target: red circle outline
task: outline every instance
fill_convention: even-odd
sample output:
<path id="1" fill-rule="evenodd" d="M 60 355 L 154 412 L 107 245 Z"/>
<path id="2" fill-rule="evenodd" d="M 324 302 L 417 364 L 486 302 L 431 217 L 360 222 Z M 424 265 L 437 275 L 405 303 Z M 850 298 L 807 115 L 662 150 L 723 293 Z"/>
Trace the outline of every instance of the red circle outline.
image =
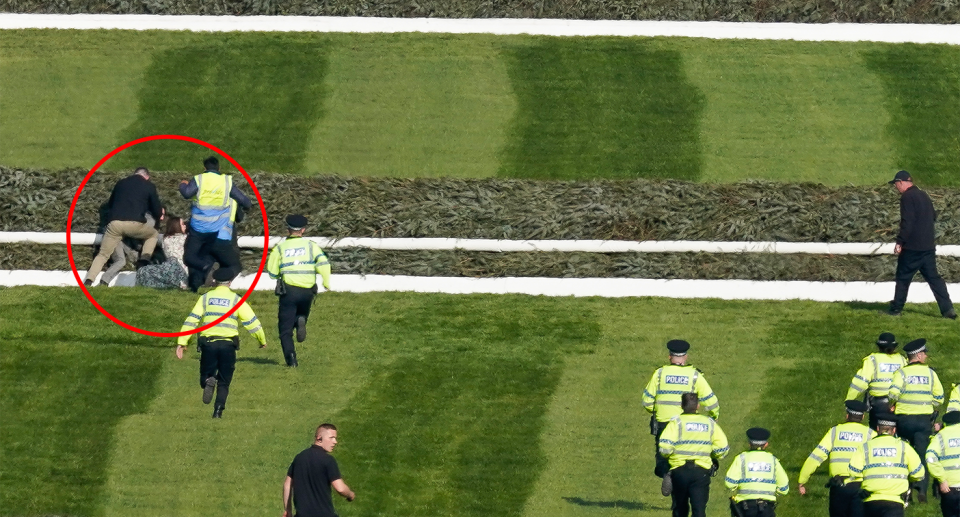
<path id="1" fill-rule="evenodd" d="M 186 136 L 169 134 L 148 136 L 131 141 L 115 149 L 99 161 L 88 173 L 82 181 L 75 194 L 70 207 L 66 229 L 66 240 L 68 255 L 72 271 L 79 285 L 90 302 L 104 315 L 119 326 L 138 333 L 155 337 L 179 337 L 191 335 L 213 327 L 231 316 L 248 298 L 253 291 L 261 276 L 267 260 L 269 248 L 269 241 L 268 218 L 262 198 L 253 181 L 245 170 L 229 155 L 215 146 L 202 140 Z M 216 320 L 204 326 L 188 331 L 166 333 L 149 331 L 128 324 L 115 317 L 107 311 L 91 296 L 79 274 L 74 259 L 71 242 L 71 230 L 75 209 L 80 195 L 85 185 L 101 165 L 118 153 L 137 144 L 155 140 L 182 140 L 203 146 L 219 154 L 224 157 L 243 174 L 255 195 L 261 210 L 264 227 L 264 247 L 260 265 L 253 281 L 246 293 L 232 309 Z"/>

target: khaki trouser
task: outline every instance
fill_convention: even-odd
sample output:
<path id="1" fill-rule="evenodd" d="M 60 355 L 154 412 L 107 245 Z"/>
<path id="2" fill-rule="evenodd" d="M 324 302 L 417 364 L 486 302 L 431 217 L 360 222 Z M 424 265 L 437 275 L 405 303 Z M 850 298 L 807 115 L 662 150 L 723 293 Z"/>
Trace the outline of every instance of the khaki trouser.
<path id="1" fill-rule="evenodd" d="M 105 231 L 99 254 L 95 257 L 90 268 L 87 273 L 86 280 L 94 281 L 111 255 L 121 242 L 123 237 L 129 237 L 145 241 L 140 255 L 142 259 L 150 259 L 157 243 L 158 232 L 152 224 L 133 221 L 111 221 Z"/>

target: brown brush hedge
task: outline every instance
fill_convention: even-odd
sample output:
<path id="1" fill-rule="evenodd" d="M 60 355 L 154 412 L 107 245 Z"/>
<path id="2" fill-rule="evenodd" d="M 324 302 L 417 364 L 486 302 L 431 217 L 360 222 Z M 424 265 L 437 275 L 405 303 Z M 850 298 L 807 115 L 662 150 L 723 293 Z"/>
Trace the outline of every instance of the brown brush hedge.
<path id="1" fill-rule="evenodd" d="M 196 15 L 287 15 L 463 18 L 530 18 L 636 20 L 827 23 L 836 22 L 871 23 L 960 23 L 960 5 L 953 1 L 905 0 L 858 0 L 854 2 L 842 2 L 799 0 L 537 0 L 424 0 L 415 2 L 350 0 L 18 0 L 0 0 L 0 11 L 23 13 L 47 13 L 70 14 L 82 13 Z"/>

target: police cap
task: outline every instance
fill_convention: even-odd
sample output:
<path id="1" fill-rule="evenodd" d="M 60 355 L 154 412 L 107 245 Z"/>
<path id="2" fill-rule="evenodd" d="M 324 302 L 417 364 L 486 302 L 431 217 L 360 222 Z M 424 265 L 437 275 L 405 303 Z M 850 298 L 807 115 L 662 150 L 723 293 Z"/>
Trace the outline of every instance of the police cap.
<path id="1" fill-rule="evenodd" d="M 897 348 L 898 344 L 894 335 L 894 334 L 887 332 L 883 332 L 878 338 L 876 342 L 877 345 L 882 348 L 890 348 L 888 347 Z"/>
<path id="2" fill-rule="evenodd" d="M 861 416 L 865 414 L 867 410 L 867 406 L 864 402 L 857 400 L 849 400 L 845 402 L 846 412 L 854 416 Z"/>
<path id="3" fill-rule="evenodd" d="M 671 340 L 667 343 L 667 347 L 671 355 L 676 356 L 681 356 L 686 355 L 690 347 L 690 345 L 687 341 L 683 340 Z"/>
<path id="4" fill-rule="evenodd" d="M 755 427 L 747 430 L 746 435 L 751 444 L 760 444 L 767 443 L 769 439 L 771 434 L 769 430 L 762 428 Z"/>
<path id="5" fill-rule="evenodd" d="M 945 413 L 942 419 L 943 423 L 947 425 L 952 425 L 960 423 L 960 411 L 956 410 L 952 410 Z"/>
<path id="6" fill-rule="evenodd" d="M 891 413 L 881 413 L 876 416 L 877 426 L 888 426 L 893 427 L 897 425 L 898 419 L 898 415 Z"/>
<path id="7" fill-rule="evenodd" d="M 231 268 L 221 268 L 214 271 L 213 275 L 213 279 L 218 282 L 228 282 L 232 280 L 235 276 Z"/>
<path id="8" fill-rule="evenodd" d="M 904 346 L 904 351 L 909 355 L 914 355 L 926 351 L 926 339 L 921 338 L 910 342 Z"/>
<path id="9" fill-rule="evenodd" d="M 305 228 L 308 222 L 306 217 L 302 215 L 298 214 L 294 214 L 286 216 L 286 223 L 289 229 L 294 230 L 300 230 Z"/>

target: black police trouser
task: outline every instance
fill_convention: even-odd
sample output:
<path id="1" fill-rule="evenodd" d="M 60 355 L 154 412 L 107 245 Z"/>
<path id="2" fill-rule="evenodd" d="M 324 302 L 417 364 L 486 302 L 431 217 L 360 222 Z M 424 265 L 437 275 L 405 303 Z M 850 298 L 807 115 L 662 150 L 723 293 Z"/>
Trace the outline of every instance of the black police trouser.
<path id="1" fill-rule="evenodd" d="M 661 436 L 665 429 L 667 423 L 654 420 L 652 421 L 655 422 L 657 426 L 657 431 L 654 438 L 655 464 L 655 470 L 654 472 L 657 477 L 663 478 L 666 473 L 670 471 L 670 467 L 668 459 L 660 454 L 659 447 L 659 441 Z"/>
<path id="2" fill-rule="evenodd" d="M 960 517 L 960 488 L 954 487 L 947 493 L 940 493 L 940 504 L 943 517 Z M 938 487 L 936 491 L 940 491 Z"/>
<path id="3" fill-rule="evenodd" d="M 919 271 L 932 291 L 941 313 L 944 314 L 953 309 L 952 303 L 944 280 L 937 272 L 935 250 L 924 251 L 908 250 L 902 250 L 898 258 L 895 279 L 895 295 L 891 305 L 890 310 L 901 311 L 906 301 L 909 288 L 915 274 Z"/>
<path id="4" fill-rule="evenodd" d="M 683 465 L 670 471 L 672 480 L 672 517 L 705 517 L 705 510 L 709 499 L 710 471 L 698 465 L 692 461 L 688 461 Z"/>
<path id="5" fill-rule="evenodd" d="M 732 517 L 775 517 L 775 503 L 771 501 L 753 499 L 755 500 L 745 500 L 735 504 L 731 499 L 731 513 Z"/>
<path id="6" fill-rule="evenodd" d="M 308 319 L 316 289 L 293 286 L 285 284 L 286 293 L 279 297 L 278 308 L 278 320 L 279 338 L 284 356 L 288 365 L 292 364 L 292 359 L 296 357 L 296 352 L 293 333 L 298 317 L 303 316 Z"/>
<path id="7" fill-rule="evenodd" d="M 859 493 L 861 489 L 862 483 L 856 482 L 847 484 L 840 486 L 831 486 L 829 494 L 829 517 L 864 517 L 864 512 L 863 500 Z"/>
<path id="8" fill-rule="evenodd" d="M 889 413 L 889 399 L 886 397 L 879 398 L 868 396 L 868 400 L 870 405 L 869 418 L 869 428 L 875 430 L 877 426 L 877 415 L 885 413 Z"/>
<path id="9" fill-rule="evenodd" d="M 880 501 L 870 501 L 864 503 L 864 509 L 865 517 L 904 517 L 904 504 L 897 502 L 878 500 Z"/>
<path id="10" fill-rule="evenodd" d="M 932 415 L 928 414 L 926 415 L 898 415 L 897 431 L 897 435 L 908 442 L 914 449 L 920 457 L 926 471 L 926 453 L 932 432 Z M 929 481 L 929 473 L 925 471 L 924 479 L 915 485 L 920 494 L 926 494 Z"/>
<path id="11" fill-rule="evenodd" d="M 202 233 L 189 229 L 184 246 L 184 263 L 188 268 L 188 285 L 192 291 L 196 292 L 205 283 L 207 274 L 215 262 L 220 264 L 220 268 L 231 268 L 234 275 L 238 274 L 241 269 L 239 254 L 231 241 L 218 239 L 218 232 Z"/>
<path id="12" fill-rule="evenodd" d="M 223 408 L 229 392 L 229 386 L 232 380 L 235 369 L 237 348 L 234 340 L 227 338 L 201 338 L 200 349 L 201 354 L 200 361 L 200 387 L 205 387 L 207 377 L 215 377 L 217 381 L 215 407 Z"/>

